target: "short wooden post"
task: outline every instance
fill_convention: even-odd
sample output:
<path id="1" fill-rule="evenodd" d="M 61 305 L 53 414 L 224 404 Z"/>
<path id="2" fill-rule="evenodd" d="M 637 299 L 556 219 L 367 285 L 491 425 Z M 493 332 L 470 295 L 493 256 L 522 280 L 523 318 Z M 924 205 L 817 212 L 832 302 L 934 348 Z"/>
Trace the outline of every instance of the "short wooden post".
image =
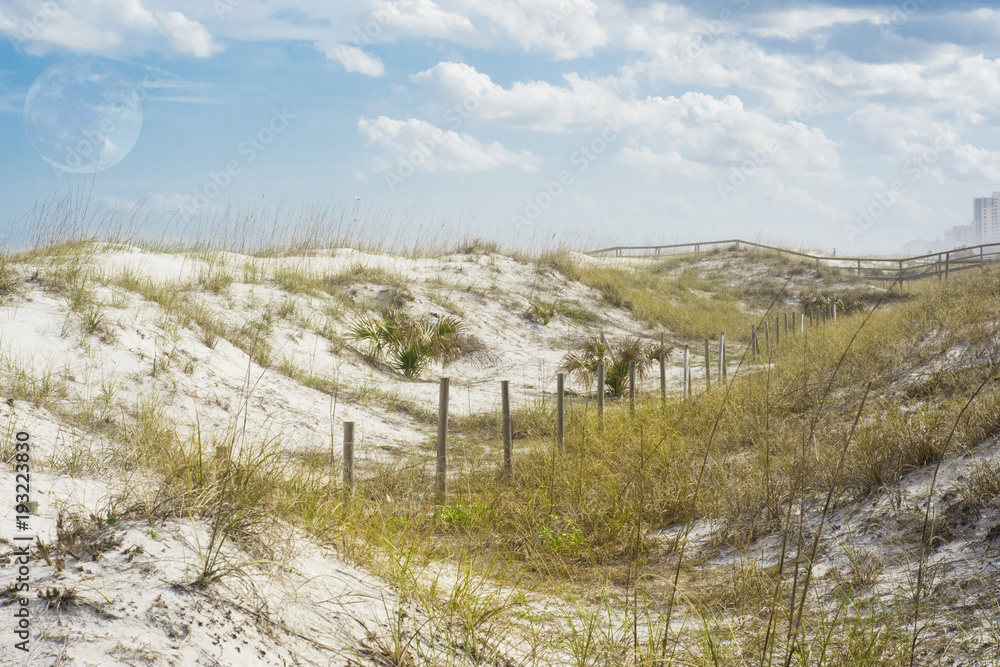
<path id="1" fill-rule="evenodd" d="M 837 306 L 835 301 L 832 305 L 832 319 L 835 324 L 837 320 Z"/>
<path id="2" fill-rule="evenodd" d="M 666 370 L 665 361 L 664 336 L 661 332 L 660 342 L 659 357 L 660 387 L 661 391 L 661 402 L 665 402 L 666 394 Z"/>
<path id="3" fill-rule="evenodd" d="M 780 316 L 776 316 L 775 340 L 776 345 L 780 345 L 781 327 L 781 323 Z"/>
<path id="4" fill-rule="evenodd" d="M 705 366 L 706 388 L 707 391 L 710 387 L 711 383 L 710 372 L 710 351 L 709 340 L 705 339 Z"/>
<path id="5" fill-rule="evenodd" d="M 751 327 L 751 338 L 750 343 L 751 347 L 751 351 L 754 357 L 756 357 L 758 349 L 757 340 L 756 325 L 752 324 Z"/>
<path id="6" fill-rule="evenodd" d="M 509 386 L 509 380 L 501 380 L 502 408 L 502 433 L 503 445 L 504 467 L 506 474 L 510 475 L 512 472 L 512 429 L 510 409 Z"/>
<path id="7" fill-rule="evenodd" d="M 635 398 L 636 394 L 635 379 L 635 362 L 633 359 L 629 364 L 628 370 L 629 378 L 630 406 L 630 410 L 633 415 L 635 411 Z"/>
<path id="8" fill-rule="evenodd" d="M 690 371 L 689 350 L 689 346 L 685 344 L 684 351 L 684 360 L 683 383 L 682 388 L 684 397 L 690 396 L 691 373 Z"/>
<path id="9" fill-rule="evenodd" d="M 947 279 L 949 275 L 950 271 L 950 252 L 945 255 L 945 278 Z"/>
<path id="10" fill-rule="evenodd" d="M 784 332 L 787 338 L 789 331 L 788 312 L 784 312 Z M 792 325 L 794 329 L 794 317 L 793 319 Z"/>
<path id="11" fill-rule="evenodd" d="M 720 382 L 725 383 L 727 375 L 727 367 L 726 369 L 727 361 L 726 356 L 725 333 L 721 331 L 720 336 L 719 370 Z"/>
<path id="12" fill-rule="evenodd" d="M 766 346 L 766 352 L 770 357 L 770 344 L 769 323 L 768 319 L 765 319 L 763 325 L 764 323 L 764 335 Z"/>
<path id="13" fill-rule="evenodd" d="M 344 421 L 344 428 L 343 455 L 343 483 L 348 491 L 352 490 L 354 478 L 354 432 L 355 422 L 351 421 Z"/>
<path id="14" fill-rule="evenodd" d="M 605 388 L 605 367 L 603 362 L 599 362 L 597 365 L 597 409 L 599 421 L 602 426 L 604 422 L 604 410 Z"/>
<path id="15" fill-rule="evenodd" d="M 564 403 L 565 373 L 558 373 L 557 378 L 556 407 L 557 416 L 556 431 L 558 448 L 561 453 L 564 449 Z"/>
<path id="16" fill-rule="evenodd" d="M 450 378 L 443 376 L 440 380 L 438 425 L 436 455 L 436 502 L 440 505 L 445 504 L 447 488 L 447 448 L 446 444 L 447 438 L 448 413 Z"/>
<path id="17" fill-rule="evenodd" d="M 803 310 L 799 315 L 800 333 L 804 335 L 805 331 L 805 313 Z"/>

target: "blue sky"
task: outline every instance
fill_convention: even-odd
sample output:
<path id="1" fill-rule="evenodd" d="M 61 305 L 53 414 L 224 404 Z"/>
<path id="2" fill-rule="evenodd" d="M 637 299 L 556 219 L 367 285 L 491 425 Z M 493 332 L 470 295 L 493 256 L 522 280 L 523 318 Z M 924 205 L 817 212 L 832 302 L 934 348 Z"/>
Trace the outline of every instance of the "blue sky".
<path id="1" fill-rule="evenodd" d="M 1000 189 L 1000 7 L 990 3 L 922 2 L 824 4 L 744 0 L 686 3 L 589 0 L 342 0 L 330 4 L 298 0 L 0 0 L 0 130 L 0 225 L 11 227 L 38 203 L 81 188 L 107 206 L 143 205 L 185 219 L 255 203 L 390 211 L 399 218 L 453 224 L 514 243 L 539 238 L 674 242 L 737 236 L 849 251 L 896 251 L 905 240 L 940 237 L 945 229 L 971 220 L 971 199 Z M 75 64 L 91 72 L 119 71 L 141 95 L 141 124 L 133 147 L 112 131 L 104 139 L 115 164 L 91 173 L 72 173 L 46 162 L 28 132 L 39 111 L 24 112 L 30 89 L 50 71 Z"/>

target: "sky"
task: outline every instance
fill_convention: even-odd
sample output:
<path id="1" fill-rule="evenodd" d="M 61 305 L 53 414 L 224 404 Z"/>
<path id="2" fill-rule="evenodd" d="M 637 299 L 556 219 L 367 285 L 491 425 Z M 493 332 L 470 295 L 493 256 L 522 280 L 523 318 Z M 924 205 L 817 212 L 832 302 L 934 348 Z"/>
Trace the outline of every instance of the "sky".
<path id="1" fill-rule="evenodd" d="M 0 145 L 0 224 L 12 230 L 41 204 L 75 191 L 109 207 L 141 206 L 184 220 L 201 220 L 260 203 L 293 211 L 319 207 L 351 211 L 360 227 L 377 211 L 399 226 L 411 220 L 460 226 L 474 234 L 514 243 L 543 238 L 574 243 L 672 243 L 737 237 L 851 253 L 899 251 L 906 240 L 939 238 L 950 226 L 970 223 L 973 198 L 1000 190 L 1000 4 L 908 0 L 896 3 L 721 0 L 702 2 L 551 0 L 0 0 Z"/>

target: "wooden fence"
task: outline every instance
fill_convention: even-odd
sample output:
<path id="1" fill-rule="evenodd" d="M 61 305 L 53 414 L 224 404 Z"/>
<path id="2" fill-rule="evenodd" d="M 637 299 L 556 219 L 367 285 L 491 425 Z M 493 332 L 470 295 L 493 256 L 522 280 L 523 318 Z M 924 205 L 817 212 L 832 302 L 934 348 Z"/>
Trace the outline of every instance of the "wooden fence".
<path id="1" fill-rule="evenodd" d="M 639 257 L 699 253 L 715 248 L 726 247 L 738 250 L 745 247 L 763 249 L 789 256 L 814 261 L 817 266 L 822 265 L 856 271 L 859 276 L 878 281 L 913 280 L 931 277 L 946 278 L 949 274 L 983 266 L 990 262 L 1000 261 L 1000 243 L 990 243 L 904 258 L 880 257 L 846 257 L 817 255 L 738 239 L 650 246 L 616 246 L 590 251 L 584 254 L 595 256 L 613 254 L 617 257 Z"/>
<path id="2" fill-rule="evenodd" d="M 781 343 L 838 321 L 837 304 L 832 303 L 790 311 L 772 311 L 758 325 L 750 324 L 749 338 L 745 348 L 746 364 L 769 363 L 772 347 L 777 348 Z M 448 496 L 448 429 L 450 378 L 442 376 L 439 380 L 439 397 L 435 465 L 434 494 L 436 505 L 446 504 Z M 728 348 L 725 333 L 721 333 L 715 346 L 711 340 L 704 340 L 704 392 L 712 391 L 713 386 L 724 388 L 727 384 Z M 502 472 L 509 477 L 514 469 L 513 432 L 509 380 L 501 380 L 500 385 L 501 411 Z M 560 371 L 556 376 L 553 456 L 563 454 L 565 446 L 566 374 Z M 355 483 L 354 450 L 355 422 L 348 421 L 344 423 L 343 486 L 350 496 Z M 682 353 L 682 380 L 678 400 L 693 401 L 696 352 L 687 344 L 677 350 Z M 641 388 L 637 385 L 635 361 L 630 361 L 628 371 L 628 389 L 620 397 L 631 415 L 635 415 L 637 396 Z M 597 415 L 603 429 L 605 406 L 605 363 L 598 363 L 596 369 L 598 387 L 596 406 Z M 664 341 L 661 334 L 659 353 L 659 391 L 661 403 L 667 401 Z M 713 365 L 717 369 L 713 378 Z M 334 460 L 331 450 L 331 465 Z"/>
<path id="3" fill-rule="evenodd" d="M 825 257 L 736 239 L 721 241 L 654 246 L 621 246 L 591 251 L 589 255 L 614 253 L 617 257 L 659 255 L 670 253 L 698 253 L 709 247 L 755 247 L 855 271 L 869 279 L 901 282 L 936 276 L 940 278 L 1000 260 L 1000 242 L 905 258 Z M 773 348 L 782 342 L 838 322 L 836 302 L 788 312 L 780 311 L 771 312 L 758 324 L 750 324 L 749 341 L 746 347 L 746 361 L 751 364 L 767 361 Z M 447 503 L 448 455 L 447 445 L 450 379 L 443 376 L 440 380 L 435 466 L 435 500 L 438 505 Z M 725 333 L 721 333 L 713 355 L 712 341 L 704 340 L 704 392 L 711 391 L 713 385 L 712 368 L 714 355 L 717 362 L 714 385 L 724 387 L 727 383 L 727 346 Z M 508 380 L 500 382 L 502 421 L 503 471 L 508 476 L 514 471 L 513 433 Z M 557 373 L 556 408 L 554 430 L 553 455 L 563 453 L 565 433 L 565 373 Z M 354 484 L 354 422 L 344 422 L 343 485 L 350 494 Z M 688 344 L 680 350 L 683 354 L 683 373 L 679 400 L 693 399 L 694 361 L 695 352 Z M 599 363 L 596 370 L 598 386 L 596 410 L 602 425 L 605 411 L 605 364 Z M 635 413 L 637 388 L 635 367 L 632 361 L 629 369 L 627 404 L 631 414 Z M 659 360 L 661 402 L 666 400 L 666 364 L 661 352 Z M 600 339 L 606 344 L 603 332 Z"/>

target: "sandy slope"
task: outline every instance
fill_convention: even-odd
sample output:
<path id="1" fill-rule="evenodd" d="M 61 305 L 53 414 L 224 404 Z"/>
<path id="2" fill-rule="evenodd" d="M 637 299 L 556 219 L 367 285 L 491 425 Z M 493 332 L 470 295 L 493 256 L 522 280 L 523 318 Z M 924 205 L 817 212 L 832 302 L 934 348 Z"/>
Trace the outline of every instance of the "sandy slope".
<path id="1" fill-rule="evenodd" d="M 499 401 L 498 379 L 509 378 L 516 407 L 553 392 L 555 367 L 571 344 L 603 330 L 608 336 L 657 335 L 619 309 L 606 305 L 597 293 L 552 271 L 499 255 L 459 255 L 435 259 L 387 257 L 342 249 L 324 256 L 258 259 L 222 254 L 211 258 L 123 249 L 93 256 L 92 267 L 108 278 L 126 270 L 161 283 L 200 279 L 223 267 L 236 281 L 218 294 L 202 289 L 197 295 L 234 329 L 269 316 L 288 300 L 295 302 L 292 315 L 272 318 L 273 359 L 285 359 L 304 372 L 337 381 L 346 391 L 335 399 L 272 368 L 263 368 L 225 339 L 209 348 L 196 324 L 176 322 L 156 304 L 106 285 L 92 284 L 98 299 L 105 303 L 106 334 L 87 334 L 65 298 L 29 280 L 25 292 L 0 304 L 0 350 L 5 374 L 18 367 L 62 386 L 53 411 L 22 401 L 0 401 L 5 448 L 17 430 L 29 430 L 34 440 L 32 493 L 39 506 L 30 526 L 46 545 L 58 540 L 57 518 L 63 514 L 62 535 L 79 534 L 75 556 L 50 562 L 40 553 L 31 567 L 35 590 L 50 599 L 31 598 L 33 642 L 28 657 L 14 650 L 8 633 L 0 646 L 0 664 L 125 665 L 379 664 L 388 637 L 402 637 L 427 664 L 471 664 L 468 647 L 435 623 L 432 612 L 402 601 L 390 585 L 353 565 L 332 547 L 315 544 L 289 527 L 272 526 L 273 540 L 251 554 L 228 541 L 219 552 L 219 563 L 235 565 L 258 560 L 204 591 L 191 585 L 205 565 L 211 526 L 200 520 L 178 518 L 154 526 L 134 519 L 105 523 L 118 497 L 142 487 L 142 471 L 98 476 L 81 470 L 114 469 L 113 428 L 80 428 L 80 414 L 113 427 L 145 401 L 155 401 L 180 429 L 200 428 L 206 440 L 237 423 L 254 439 L 273 439 L 286 451 L 338 451 L 343 420 L 357 421 L 359 463 L 420 445 L 433 433 L 433 426 L 387 404 L 405 402 L 432 413 L 436 406 L 439 374 L 452 377 L 452 411 L 457 414 L 495 409 Z M 433 367 L 417 382 L 375 369 L 342 344 L 352 314 L 376 309 L 400 287 L 358 282 L 346 292 L 353 306 L 326 294 L 287 294 L 270 281 L 242 282 L 247 261 L 266 277 L 282 267 L 315 273 L 335 273 L 361 267 L 381 269 L 401 277 L 409 296 L 402 307 L 413 316 L 434 313 L 459 315 L 483 345 L 481 352 L 443 368 Z M 815 572 L 831 588 L 856 552 L 876 552 L 882 564 L 884 595 L 903 595 L 912 569 L 903 546 L 878 544 L 879 521 L 896 521 L 910 505 L 918 509 L 926 472 L 909 477 L 896 500 L 886 496 L 870 507 L 837 508 L 829 520 L 831 533 L 844 549 L 825 553 Z M 999 563 L 992 516 L 979 518 L 960 538 L 932 557 L 939 582 L 989 582 Z M 523 317 L 530 304 L 558 302 L 596 313 L 601 323 L 587 327 L 558 315 L 546 326 Z M 0 539 L 9 553 L 15 535 L 12 474 L 6 473 L 0 521 Z M 528 663 L 520 638 L 493 638 L 491 665 Z M 704 537 L 705 566 L 723 569 L 747 554 L 710 548 L 711 525 L 694 527 Z M 774 561 L 777 544 L 769 537 L 749 549 L 763 566 Z M 939 488 L 946 489 L 970 462 L 959 459 L 945 466 Z M 670 391 L 677 391 L 681 372 L 675 359 L 670 368 Z M 446 565 L 433 576 L 455 583 L 460 577 Z M 537 608 L 559 608 L 560 602 L 533 595 Z M 51 263 L 24 267 L 24 275 L 55 270 Z M 10 554 L 2 562 L 3 587 L 14 569 Z M 5 617 L 13 607 L 9 591 L 2 599 Z M 746 275 L 764 275 L 767 267 L 749 267 Z M 539 663 L 568 661 L 570 656 L 551 656 Z"/>
<path id="2" fill-rule="evenodd" d="M 340 250 L 327 257 L 260 259 L 221 254 L 210 259 L 126 249 L 95 255 L 89 265 L 107 280 L 125 270 L 164 285 L 203 277 L 222 266 L 237 279 L 224 293 L 198 293 L 234 330 L 292 298 L 296 315 L 274 321 L 270 337 L 275 354 L 311 374 L 334 379 L 349 390 L 336 400 L 273 369 L 264 369 L 223 338 L 208 348 L 196 325 L 181 326 L 156 304 L 97 281 L 90 282 L 97 301 L 105 303 L 106 333 L 88 335 L 63 296 L 29 280 L 26 291 L 0 305 L 0 348 L 7 372 L 19 369 L 62 386 L 56 413 L 21 400 L 0 403 L 0 417 L 8 443 L 16 431 L 29 430 L 34 441 L 32 495 L 39 505 L 30 527 L 46 545 L 57 541 L 57 517 L 62 513 L 64 535 L 80 524 L 76 557 L 50 563 L 37 554 L 31 570 L 35 589 L 53 599 L 32 599 L 33 639 L 26 664 L 100 665 L 115 664 L 354 664 L 374 661 L 399 609 L 405 609 L 413 649 L 428 660 L 464 664 L 463 651 L 426 633 L 426 614 L 400 601 L 391 587 L 286 527 L 276 551 L 283 565 L 250 566 L 205 592 L 190 586 L 205 563 L 210 527 L 202 521 L 178 519 L 153 527 L 139 520 L 103 525 L 117 497 L 134 490 L 142 478 L 59 473 L 115 457 L 115 446 L 103 430 L 73 428 L 63 416 L 88 411 L 89 418 L 115 425 L 145 401 L 155 401 L 181 429 L 199 426 L 206 441 L 238 422 L 253 439 L 278 439 L 285 450 L 327 450 L 346 419 L 357 421 L 358 463 L 424 441 L 433 430 L 404 412 L 385 409 L 385 396 L 435 410 L 438 374 L 452 377 L 452 413 L 493 409 L 499 402 L 498 378 L 510 378 L 515 406 L 554 391 L 554 372 L 566 348 L 601 329 L 609 335 L 652 334 L 621 310 L 607 307 L 591 289 L 507 257 L 466 255 L 434 259 L 407 259 Z M 351 311 L 327 295 L 287 294 L 264 279 L 261 284 L 241 283 L 242 266 L 250 260 L 266 276 L 283 266 L 314 273 L 335 273 L 358 267 L 382 269 L 402 277 L 410 296 L 403 308 L 414 316 L 433 312 L 459 315 L 484 346 L 479 354 L 427 371 L 425 381 L 410 381 L 373 368 L 349 349 L 336 350 L 314 325 L 326 319 L 333 303 L 343 314 L 332 322 L 337 335 L 344 336 Z M 598 327 L 584 327 L 557 315 L 546 327 L 522 316 L 531 303 L 558 301 L 601 314 Z M 355 312 L 378 308 L 389 287 L 362 283 L 350 287 Z M 0 509 L 0 538 L 9 548 L 16 534 L 12 501 Z M 220 562 L 237 564 L 258 558 L 227 542 L 221 551 Z M 0 645 L 0 663 L 14 665 L 25 658 L 7 641 Z M 43 261 L 23 268 L 24 275 L 58 271 L 59 265 Z M 3 571 L 14 571 L 9 555 Z"/>

